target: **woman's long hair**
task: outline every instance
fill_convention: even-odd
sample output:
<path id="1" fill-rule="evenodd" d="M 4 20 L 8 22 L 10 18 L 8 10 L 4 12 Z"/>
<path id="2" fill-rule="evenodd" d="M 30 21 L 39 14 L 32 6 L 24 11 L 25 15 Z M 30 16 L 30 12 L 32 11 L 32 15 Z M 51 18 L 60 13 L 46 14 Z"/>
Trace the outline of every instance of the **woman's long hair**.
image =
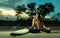
<path id="1" fill-rule="evenodd" d="M 37 12 L 38 14 L 38 18 L 40 22 L 43 22 L 43 19 L 40 13 L 41 12 Z"/>
<path id="2" fill-rule="evenodd" d="M 42 20 L 41 16 L 39 15 L 42 15 L 38 12 L 37 11 L 38 15 L 38 19 Z"/>

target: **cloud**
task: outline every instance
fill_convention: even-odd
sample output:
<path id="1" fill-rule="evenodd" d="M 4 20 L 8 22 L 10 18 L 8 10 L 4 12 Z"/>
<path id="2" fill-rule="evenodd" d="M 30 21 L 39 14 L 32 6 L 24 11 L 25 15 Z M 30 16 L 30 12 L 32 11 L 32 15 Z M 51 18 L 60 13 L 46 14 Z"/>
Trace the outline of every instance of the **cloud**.
<path id="1" fill-rule="evenodd" d="M 26 1 L 24 0 L 0 0 L 0 7 L 6 7 L 13 8 L 17 6 L 15 5 L 18 5 L 19 3 L 19 5 L 24 3 Z"/>
<path id="2" fill-rule="evenodd" d="M 16 11 L 12 9 L 0 8 L 0 20 L 8 20 L 16 21 L 17 17 L 18 16 L 14 16 L 16 15 Z M 28 20 L 26 19 L 30 18 L 29 14 L 27 14 L 24 12 L 23 11 L 21 15 L 20 13 L 20 18 L 18 19 L 22 19 L 21 18 Z M 7 18 L 8 18 L 9 19 L 7 19 Z"/>
<path id="3" fill-rule="evenodd" d="M 24 12 L 23 11 L 21 15 L 20 13 L 20 18 L 26 19 L 30 18 L 29 14 L 27 14 Z"/>
<path id="4" fill-rule="evenodd" d="M 16 14 L 15 10 L 11 9 L 0 8 L 0 20 L 9 20 L 15 21 L 17 17 L 15 16 Z M 7 18 L 8 18 L 9 19 L 7 19 Z"/>
<path id="5" fill-rule="evenodd" d="M 16 12 L 15 10 L 11 9 L 0 8 L 0 14 L 3 15 L 8 15 L 15 16 Z"/>

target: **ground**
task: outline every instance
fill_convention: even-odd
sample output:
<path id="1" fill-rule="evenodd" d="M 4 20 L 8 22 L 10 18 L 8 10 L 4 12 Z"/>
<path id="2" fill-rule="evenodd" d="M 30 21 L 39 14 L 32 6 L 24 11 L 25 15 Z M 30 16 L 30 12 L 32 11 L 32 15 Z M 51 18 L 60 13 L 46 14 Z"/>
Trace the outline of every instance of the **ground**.
<path id="1" fill-rule="evenodd" d="M 10 32 L 11 34 L 12 30 L 0 30 L 0 38 L 60 38 L 60 27 L 54 27 L 56 28 L 52 29 L 51 33 L 29 33 L 24 35 L 20 35 L 15 37 L 10 36 Z"/>

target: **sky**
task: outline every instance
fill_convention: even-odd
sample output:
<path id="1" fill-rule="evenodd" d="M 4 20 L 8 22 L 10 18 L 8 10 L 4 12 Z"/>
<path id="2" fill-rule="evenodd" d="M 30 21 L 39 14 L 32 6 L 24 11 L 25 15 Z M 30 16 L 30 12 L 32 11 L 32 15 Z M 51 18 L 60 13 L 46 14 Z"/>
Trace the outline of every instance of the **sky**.
<path id="1" fill-rule="evenodd" d="M 60 5 L 59 5 L 60 4 L 60 0 L 0 0 L 0 11 L 1 11 L 1 9 L 4 9 L 2 10 L 2 13 L 0 13 L 0 15 L 2 15 L 4 17 L 3 14 L 7 15 L 8 13 L 9 15 L 15 14 L 14 9 L 17 5 L 21 5 L 24 4 L 27 5 L 28 3 L 31 3 L 31 2 L 36 2 L 36 7 L 38 7 L 38 5 L 43 4 L 49 2 L 51 2 L 55 6 L 55 12 L 50 14 L 53 15 L 59 12 L 60 12 Z M 12 13 L 8 12 L 11 11 Z M 1 16 L 0 19 L 1 19 Z M 9 16 L 11 18 L 11 17 Z M 3 14 L 2 14 L 3 13 Z"/>
<path id="2" fill-rule="evenodd" d="M 39 4 L 50 3 L 51 2 L 55 7 L 55 13 L 60 12 L 60 7 L 59 3 L 60 5 L 60 0 L 26 0 L 26 3 L 24 4 L 27 4 L 31 2 L 36 2 L 36 6 L 41 5 Z"/>
<path id="3" fill-rule="evenodd" d="M 60 10 L 59 6 L 60 7 L 59 3 L 60 5 L 60 0 L 0 0 L 0 7 L 3 7 L 14 8 L 18 5 L 22 5 L 23 4 L 27 5 L 27 4 L 32 2 L 36 2 L 36 6 L 40 5 L 38 4 L 43 4 L 47 2 L 51 2 L 55 7 L 55 12 L 60 12 L 59 10 Z"/>

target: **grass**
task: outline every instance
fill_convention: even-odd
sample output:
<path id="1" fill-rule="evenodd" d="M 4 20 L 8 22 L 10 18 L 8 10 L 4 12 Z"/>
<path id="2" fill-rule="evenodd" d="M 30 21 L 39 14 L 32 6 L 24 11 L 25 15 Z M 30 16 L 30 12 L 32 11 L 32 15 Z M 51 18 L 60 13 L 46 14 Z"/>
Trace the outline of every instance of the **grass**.
<path id="1" fill-rule="evenodd" d="M 53 28 L 52 26 L 52 30 L 51 33 L 29 33 L 27 34 L 14 37 L 10 36 L 10 34 L 13 30 L 12 31 L 6 30 L 0 30 L 0 38 L 60 38 L 60 27 L 55 27 Z"/>
<path id="2" fill-rule="evenodd" d="M 24 35 L 16 36 L 15 38 L 60 38 L 60 31 L 55 31 L 57 30 L 53 31 L 51 32 L 53 33 L 29 33 Z M 10 36 L 10 33 L 13 31 L 0 31 L 0 38 L 13 38 L 15 37 Z"/>

